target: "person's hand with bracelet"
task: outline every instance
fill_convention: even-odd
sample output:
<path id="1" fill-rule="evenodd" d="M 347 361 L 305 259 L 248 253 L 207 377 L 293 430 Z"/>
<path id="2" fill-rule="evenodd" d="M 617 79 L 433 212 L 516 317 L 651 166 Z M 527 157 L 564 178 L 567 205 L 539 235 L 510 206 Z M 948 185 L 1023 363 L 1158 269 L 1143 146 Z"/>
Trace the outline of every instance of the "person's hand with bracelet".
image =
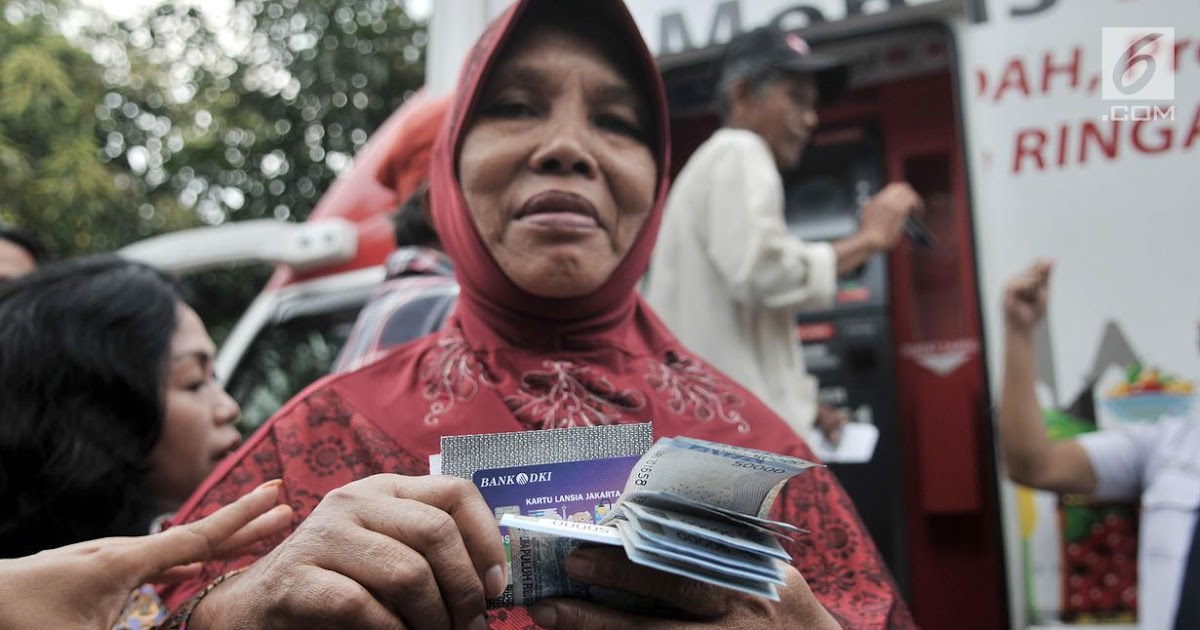
<path id="1" fill-rule="evenodd" d="M 53 628 L 67 630 L 109 630 L 117 621 L 133 590 L 145 583 L 167 583 L 195 577 L 201 569 L 201 562 L 225 555 L 284 530 L 291 523 L 292 509 L 285 505 L 277 505 L 279 480 L 265 483 L 236 501 L 203 519 L 156 534 L 138 537 L 116 537 L 99 539 L 43 551 L 27 557 L 0 560 L 0 627 L 10 630 Z"/>

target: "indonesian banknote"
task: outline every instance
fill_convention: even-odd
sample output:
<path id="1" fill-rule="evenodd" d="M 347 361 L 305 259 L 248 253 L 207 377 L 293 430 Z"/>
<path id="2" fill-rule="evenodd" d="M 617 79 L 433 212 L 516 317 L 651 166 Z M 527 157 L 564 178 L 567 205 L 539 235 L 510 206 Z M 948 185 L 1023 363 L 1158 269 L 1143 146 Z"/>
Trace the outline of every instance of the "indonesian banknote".
<path id="1" fill-rule="evenodd" d="M 776 585 L 784 584 L 782 563 L 790 560 L 779 539 L 801 532 L 795 526 L 766 519 L 777 494 L 789 478 L 814 466 L 811 462 L 770 453 L 687 438 L 663 438 L 636 462 L 610 460 L 575 462 L 569 466 L 609 471 L 620 466 L 631 466 L 618 500 L 609 508 L 589 515 L 508 511 L 496 512 L 501 526 L 506 529 L 511 552 L 512 603 L 524 606 L 545 597 L 589 595 L 587 587 L 568 579 L 563 568 L 567 554 L 582 544 L 622 546 L 631 562 L 726 588 L 777 600 Z"/>

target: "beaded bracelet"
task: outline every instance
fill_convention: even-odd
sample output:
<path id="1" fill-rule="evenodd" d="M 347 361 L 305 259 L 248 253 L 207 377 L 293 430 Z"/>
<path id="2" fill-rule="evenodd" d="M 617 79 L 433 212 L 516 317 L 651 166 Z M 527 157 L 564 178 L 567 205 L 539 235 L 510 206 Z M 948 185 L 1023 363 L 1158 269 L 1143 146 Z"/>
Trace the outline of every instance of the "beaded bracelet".
<path id="1" fill-rule="evenodd" d="M 205 597 L 215 588 L 228 579 L 242 572 L 244 568 L 228 572 L 216 578 L 195 595 L 180 606 L 157 630 L 185 630 L 194 610 Z"/>

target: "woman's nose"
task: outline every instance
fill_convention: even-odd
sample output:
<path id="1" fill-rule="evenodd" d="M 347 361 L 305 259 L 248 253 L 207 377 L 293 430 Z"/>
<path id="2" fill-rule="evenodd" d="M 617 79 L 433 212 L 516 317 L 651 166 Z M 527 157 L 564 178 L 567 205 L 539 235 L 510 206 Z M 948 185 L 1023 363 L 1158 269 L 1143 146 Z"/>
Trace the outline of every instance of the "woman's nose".
<path id="1" fill-rule="evenodd" d="M 531 157 L 532 168 L 539 173 L 562 175 L 576 174 L 589 178 L 595 177 L 599 169 L 595 158 L 588 147 L 586 120 L 575 120 L 562 115 L 558 120 L 552 119 L 548 121 L 545 135 L 540 144 Z"/>
<path id="2" fill-rule="evenodd" d="M 223 389 L 218 386 L 218 397 L 215 417 L 217 421 L 218 425 L 224 425 L 234 421 L 240 416 L 240 405 Z"/>

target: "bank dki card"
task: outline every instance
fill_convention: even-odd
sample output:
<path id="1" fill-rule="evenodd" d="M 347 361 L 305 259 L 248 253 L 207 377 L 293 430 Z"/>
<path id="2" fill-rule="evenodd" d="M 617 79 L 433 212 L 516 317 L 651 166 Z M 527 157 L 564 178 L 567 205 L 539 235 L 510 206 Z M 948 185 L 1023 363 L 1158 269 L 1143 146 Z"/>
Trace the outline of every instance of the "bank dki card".
<path id="1" fill-rule="evenodd" d="M 521 515 L 592 524 L 600 520 L 609 512 L 620 497 L 630 473 L 640 456 L 621 457 L 558 463 L 527 465 L 506 468 L 478 470 L 474 474 L 472 479 L 498 520 L 505 514 Z M 509 545 L 507 527 L 501 529 L 507 551 Z"/>

